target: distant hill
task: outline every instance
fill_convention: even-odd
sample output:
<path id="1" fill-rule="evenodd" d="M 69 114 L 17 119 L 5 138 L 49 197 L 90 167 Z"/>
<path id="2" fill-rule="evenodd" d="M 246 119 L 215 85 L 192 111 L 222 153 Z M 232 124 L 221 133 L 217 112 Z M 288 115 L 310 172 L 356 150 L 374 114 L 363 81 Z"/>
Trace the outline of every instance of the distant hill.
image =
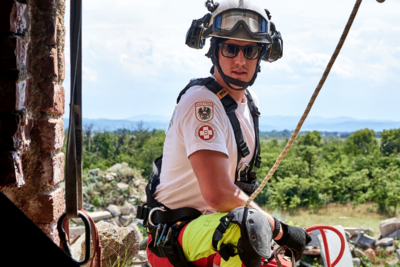
<path id="1" fill-rule="evenodd" d="M 324 118 L 316 116 L 312 116 L 307 119 L 302 128 L 302 131 L 308 131 L 312 130 L 323 131 L 352 132 L 361 129 L 367 128 L 372 129 L 378 132 L 383 130 L 400 128 L 400 121 L 380 120 L 361 120 L 349 117 Z M 93 124 L 93 128 L 99 130 L 104 130 L 109 131 L 123 128 L 134 129 L 141 123 L 144 128 L 153 129 L 159 129 L 166 130 L 169 124 L 169 117 L 158 115 L 140 115 L 121 120 L 101 119 L 93 119 L 83 118 L 83 125 Z M 261 116 L 260 121 L 260 131 L 270 131 L 274 130 L 281 131 L 286 129 L 289 130 L 294 130 L 300 117 L 294 116 Z M 68 119 L 64 117 L 65 127 L 66 129 L 68 126 Z"/>

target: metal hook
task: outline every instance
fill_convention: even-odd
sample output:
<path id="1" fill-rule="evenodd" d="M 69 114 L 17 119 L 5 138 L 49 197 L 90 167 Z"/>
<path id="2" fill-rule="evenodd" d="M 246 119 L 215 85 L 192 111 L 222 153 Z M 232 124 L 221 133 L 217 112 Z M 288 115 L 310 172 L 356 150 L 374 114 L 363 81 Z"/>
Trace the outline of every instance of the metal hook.
<path id="1" fill-rule="evenodd" d="M 65 253 L 76 263 L 80 265 L 82 265 L 88 262 L 90 258 L 91 247 L 90 246 L 91 240 L 90 242 L 91 232 L 91 227 L 89 219 L 80 211 L 78 211 L 78 215 L 82 220 L 84 224 L 85 228 L 85 256 L 84 260 L 80 262 L 80 261 L 75 260 L 72 256 L 71 250 L 69 242 L 69 238 L 63 227 L 64 223 L 67 218 L 67 214 L 66 213 L 61 216 L 58 221 L 57 226 L 58 231 L 61 242 L 62 245 Z"/>

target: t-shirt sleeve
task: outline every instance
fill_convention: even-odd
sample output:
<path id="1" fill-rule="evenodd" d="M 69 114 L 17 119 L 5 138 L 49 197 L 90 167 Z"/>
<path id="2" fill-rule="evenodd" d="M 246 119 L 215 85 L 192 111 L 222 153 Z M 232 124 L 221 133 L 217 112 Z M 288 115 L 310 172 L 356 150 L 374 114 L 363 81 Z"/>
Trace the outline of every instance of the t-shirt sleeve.
<path id="1" fill-rule="evenodd" d="M 179 126 L 181 135 L 181 139 L 184 143 L 188 157 L 195 152 L 199 150 L 208 150 L 217 151 L 223 153 L 229 157 L 227 146 L 227 130 L 225 118 L 225 112 L 220 101 L 212 92 L 206 91 L 207 89 L 193 93 L 181 100 L 179 113 L 183 115 L 182 116 L 179 121 Z"/>

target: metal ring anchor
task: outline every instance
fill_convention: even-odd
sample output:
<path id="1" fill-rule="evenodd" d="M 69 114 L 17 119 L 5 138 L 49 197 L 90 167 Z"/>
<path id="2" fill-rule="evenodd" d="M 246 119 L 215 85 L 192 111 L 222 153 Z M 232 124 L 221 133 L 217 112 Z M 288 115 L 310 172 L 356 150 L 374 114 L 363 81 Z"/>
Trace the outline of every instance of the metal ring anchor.
<path id="1" fill-rule="evenodd" d="M 152 221 L 151 218 L 154 212 L 155 211 L 159 210 L 164 212 L 165 210 L 163 208 L 157 207 L 155 208 L 154 208 L 150 211 L 148 219 L 149 224 L 153 226 L 155 226 Z"/>
<path id="2" fill-rule="evenodd" d="M 85 228 L 85 256 L 84 260 L 80 262 L 80 261 L 75 260 L 72 256 L 71 250 L 69 242 L 69 238 L 63 227 L 64 223 L 67 218 L 67 214 L 66 213 L 62 215 L 59 219 L 57 224 L 57 228 L 59 233 L 59 236 L 65 253 L 76 263 L 80 265 L 82 265 L 88 262 L 90 258 L 91 246 L 90 248 L 91 238 L 91 228 L 89 219 L 80 211 L 78 211 L 78 215 L 82 220 L 84 224 Z"/>

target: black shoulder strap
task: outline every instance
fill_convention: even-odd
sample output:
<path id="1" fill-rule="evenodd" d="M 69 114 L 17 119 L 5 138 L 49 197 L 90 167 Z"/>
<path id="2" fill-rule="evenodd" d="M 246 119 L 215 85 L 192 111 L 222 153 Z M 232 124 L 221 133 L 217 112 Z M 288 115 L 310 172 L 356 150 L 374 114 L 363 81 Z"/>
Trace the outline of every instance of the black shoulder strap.
<path id="1" fill-rule="evenodd" d="M 260 168 L 261 160 L 261 155 L 260 157 L 261 150 L 259 136 L 259 118 L 261 114 L 256 106 L 250 93 L 247 89 L 246 94 L 248 106 L 252 115 L 254 124 L 256 146 L 256 150 L 253 155 L 253 157 L 250 163 L 249 172 L 249 174 L 252 170 L 254 165 L 256 168 Z"/>

